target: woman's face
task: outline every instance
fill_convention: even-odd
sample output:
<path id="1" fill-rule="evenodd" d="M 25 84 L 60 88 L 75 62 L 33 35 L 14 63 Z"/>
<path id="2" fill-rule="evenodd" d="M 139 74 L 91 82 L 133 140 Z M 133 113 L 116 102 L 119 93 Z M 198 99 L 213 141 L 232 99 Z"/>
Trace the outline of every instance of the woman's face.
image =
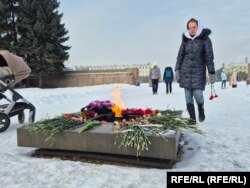
<path id="1" fill-rule="evenodd" d="M 198 25 L 194 22 L 190 22 L 188 25 L 188 29 L 189 33 L 191 36 L 195 36 L 195 34 L 196 34 L 198 29 Z"/>

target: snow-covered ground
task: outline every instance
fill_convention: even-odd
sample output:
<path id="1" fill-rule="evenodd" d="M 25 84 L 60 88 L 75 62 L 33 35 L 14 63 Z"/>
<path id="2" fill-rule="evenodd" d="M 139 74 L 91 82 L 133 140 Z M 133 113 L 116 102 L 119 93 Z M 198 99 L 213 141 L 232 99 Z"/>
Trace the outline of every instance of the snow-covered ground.
<path id="1" fill-rule="evenodd" d="M 250 87 L 246 86 L 245 82 L 239 82 L 237 88 L 232 88 L 229 86 L 225 89 L 220 89 L 220 83 L 216 83 L 215 88 L 219 97 L 213 100 L 209 100 L 210 92 L 210 88 L 208 85 L 204 93 L 206 121 L 198 124 L 199 128 L 205 132 L 206 136 L 184 132 L 184 141 L 189 144 L 184 145 L 184 152 L 182 161 L 176 164 L 173 169 L 166 170 L 162 169 L 150 169 L 109 165 L 102 165 L 56 159 L 51 159 L 33 158 L 29 156 L 36 148 L 17 147 L 16 129 L 20 127 L 16 117 L 11 118 L 11 125 L 8 130 L 0 134 L 0 187 L 44 188 L 89 187 L 93 188 L 113 187 L 117 188 L 122 187 L 146 187 L 150 188 L 157 187 L 162 188 L 166 187 L 166 171 L 250 171 L 250 149 L 249 145 L 250 141 Z M 147 84 L 143 84 L 139 87 L 123 84 L 104 85 L 98 86 L 49 89 L 29 88 L 16 90 L 34 105 L 37 112 L 36 121 L 49 116 L 50 117 L 64 113 L 70 113 L 79 111 L 90 102 L 96 100 L 112 100 L 111 91 L 118 86 L 121 87 L 121 96 L 125 103 L 125 107 L 133 108 L 134 107 L 158 109 L 162 110 L 169 109 L 184 110 L 183 116 L 188 117 L 185 104 L 184 91 L 175 82 L 173 85 L 173 93 L 168 96 L 165 92 L 165 84 L 160 83 L 158 95 L 152 95 L 151 89 Z"/>

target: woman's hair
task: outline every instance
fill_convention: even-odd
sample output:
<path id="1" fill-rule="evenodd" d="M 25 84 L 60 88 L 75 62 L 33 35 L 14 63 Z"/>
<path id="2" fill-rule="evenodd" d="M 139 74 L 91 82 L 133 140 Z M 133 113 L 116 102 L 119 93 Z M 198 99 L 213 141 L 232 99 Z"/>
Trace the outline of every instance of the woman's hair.
<path id="1" fill-rule="evenodd" d="M 197 20 L 193 18 L 191 18 L 187 23 L 187 30 L 188 28 L 189 23 L 193 22 L 197 24 L 198 27 L 198 20 Z"/>

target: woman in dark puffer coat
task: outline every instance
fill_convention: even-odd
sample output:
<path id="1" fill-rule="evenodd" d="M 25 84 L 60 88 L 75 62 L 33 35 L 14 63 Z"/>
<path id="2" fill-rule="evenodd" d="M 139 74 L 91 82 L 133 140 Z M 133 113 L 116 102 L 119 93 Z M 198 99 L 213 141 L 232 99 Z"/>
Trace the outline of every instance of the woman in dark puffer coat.
<path id="1" fill-rule="evenodd" d="M 185 95 L 187 107 L 189 114 L 191 119 L 196 122 L 196 117 L 195 113 L 194 98 L 198 106 L 199 118 L 200 123 L 205 120 L 204 105 L 203 91 L 205 90 L 206 80 L 206 68 L 208 69 L 210 84 L 216 81 L 215 71 L 214 64 L 214 59 L 212 43 L 209 37 L 211 30 L 203 28 L 201 22 L 195 19 L 191 18 L 187 24 L 187 31 L 183 35 L 182 42 L 178 53 L 177 60 L 175 68 L 175 74 L 176 80 L 185 91 Z"/>

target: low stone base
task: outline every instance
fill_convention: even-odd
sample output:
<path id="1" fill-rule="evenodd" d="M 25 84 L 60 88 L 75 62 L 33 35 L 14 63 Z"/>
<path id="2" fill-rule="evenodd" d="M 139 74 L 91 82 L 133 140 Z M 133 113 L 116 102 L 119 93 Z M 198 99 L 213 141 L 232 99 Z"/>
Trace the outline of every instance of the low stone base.
<path id="1" fill-rule="evenodd" d="M 56 135 L 52 141 L 44 141 L 48 137 L 44 134 L 31 132 L 27 127 L 21 127 L 17 129 L 17 145 L 23 147 L 30 147 L 46 149 L 64 150 L 75 151 L 90 152 L 104 154 L 109 154 L 129 156 L 136 156 L 136 151 L 132 149 L 119 148 L 120 141 L 118 138 L 115 145 L 115 141 L 118 135 L 112 132 L 113 123 L 108 123 L 107 126 L 99 126 L 86 132 L 79 133 L 80 128 L 72 130 L 68 130 L 64 131 L 60 134 Z M 158 159 L 177 160 L 178 148 L 181 132 L 170 131 L 163 136 L 167 139 L 166 140 L 158 136 L 148 136 L 151 143 L 148 151 L 143 151 L 140 155 L 140 157 L 145 157 Z"/>
<path id="2" fill-rule="evenodd" d="M 66 150 L 44 149 L 36 149 L 32 155 L 32 157 L 41 158 L 59 158 L 63 160 L 68 160 L 85 162 L 97 164 L 105 164 L 121 166 L 133 167 L 154 168 L 166 169 L 170 169 L 179 161 L 167 159 L 160 159 L 144 157 L 140 157 L 124 155 L 111 154 L 101 153 L 90 152 L 76 151 Z"/>

